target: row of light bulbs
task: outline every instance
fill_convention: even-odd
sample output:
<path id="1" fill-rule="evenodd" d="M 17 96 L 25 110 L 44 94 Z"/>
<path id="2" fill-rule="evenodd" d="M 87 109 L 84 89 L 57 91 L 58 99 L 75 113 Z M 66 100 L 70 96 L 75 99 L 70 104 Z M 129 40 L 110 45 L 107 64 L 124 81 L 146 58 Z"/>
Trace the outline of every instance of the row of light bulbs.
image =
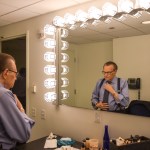
<path id="1" fill-rule="evenodd" d="M 44 72 L 48 77 L 49 78 L 45 79 L 44 84 L 45 88 L 50 90 L 50 91 L 44 94 L 44 98 L 47 102 L 51 102 L 55 101 L 58 97 L 58 92 L 56 88 L 58 82 L 56 79 L 56 73 L 58 68 L 59 67 L 55 65 L 56 63 L 56 45 L 60 40 L 56 38 L 55 33 L 56 35 L 56 27 L 52 25 L 46 24 L 44 28 L 44 38 L 45 36 L 44 42 L 44 46 L 48 51 L 47 50 L 44 54 L 44 60 L 48 63 L 44 68 Z M 62 64 L 68 62 L 69 58 L 69 56 L 67 53 L 63 52 L 61 52 L 60 55 L 61 69 L 61 88 L 63 88 L 68 86 L 69 84 L 69 80 L 64 76 L 67 75 L 69 71 L 69 66 Z M 61 40 L 61 47 L 60 51 L 64 51 L 68 49 L 69 47 L 69 46 L 68 42 Z M 63 90 L 61 89 L 61 100 L 67 99 L 69 97 L 69 93 L 67 90 Z M 68 30 L 64 29 L 61 29 L 61 38 L 66 38 L 68 35 Z"/>
<path id="2" fill-rule="evenodd" d="M 117 6 L 109 2 L 107 2 L 102 6 L 102 10 L 97 8 L 93 6 L 90 8 L 89 8 L 88 12 L 85 12 L 81 10 L 78 10 L 75 14 L 75 15 L 68 13 L 65 14 L 64 17 L 62 17 L 58 16 L 54 17 L 53 22 L 54 25 L 60 27 L 67 27 L 70 29 L 76 29 L 77 25 L 77 23 L 81 23 L 80 27 L 86 27 L 88 24 L 88 20 L 93 20 L 92 24 L 95 25 L 97 25 L 100 21 L 104 21 L 106 23 L 110 23 L 112 18 L 114 18 L 120 21 L 124 21 L 126 19 L 127 15 L 128 14 L 136 18 L 140 17 L 142 15 L 142 11 L 148 11 L 146 12 L 150 13 L 150 0 L 135 0 L 134 4 L 133 1 L 129 0 L 119 0 Z"/>

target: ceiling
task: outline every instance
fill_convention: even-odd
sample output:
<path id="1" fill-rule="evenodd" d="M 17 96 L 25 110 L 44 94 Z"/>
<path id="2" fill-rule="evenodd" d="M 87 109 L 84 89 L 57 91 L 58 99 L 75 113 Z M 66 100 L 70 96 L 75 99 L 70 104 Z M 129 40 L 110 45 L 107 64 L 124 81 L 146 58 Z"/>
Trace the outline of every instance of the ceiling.
<path id="1" fill-rule="evenodd" d="M 89 24 L 87 28 L 86 29 L 80 28 L 79 29 L 70 31 L 69 37 L 66 39 L 70 42 L 77 44 L 89 43 L 93 42 L 104 41 L 112 40 L 113 38 L 117 38 L 142 35 L 149 34 L 150 34 L 150 23 L 149 25 L 145 25 L 141 24 L 141 22 L 146 20 L 150 20 L 150 14 L 143 12 L 143 16 L 137 19 L 133 18 L 129 14 L 126 20 L 122 22 L 116 21 L 118 20 L 113 19 L 110 24 L 106 24 L 102 20 L 99 25 L 95 26 Z M 95 2 L 91 0 L 10 0 L 0 0 L 0 27 L 7 25 L 24 20 L 44 14 L 55 11 L 74 6 L 89 2 L 91 2 L 89 1 Z M 112 1 L 117 1 L 115 0 L 109 0 Z"/>

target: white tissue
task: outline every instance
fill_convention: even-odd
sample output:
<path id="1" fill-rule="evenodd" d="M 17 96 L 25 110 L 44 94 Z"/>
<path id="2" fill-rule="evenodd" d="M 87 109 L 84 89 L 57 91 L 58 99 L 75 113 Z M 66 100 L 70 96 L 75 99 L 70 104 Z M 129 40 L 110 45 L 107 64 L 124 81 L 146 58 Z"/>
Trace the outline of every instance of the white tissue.
<path id="1" fill-rule="evenodd" d="M 44 147 L 45 148 L 56 148 L 57 146 L 57 140 L 55 139 L 46 139 L 46 141 Z"/>

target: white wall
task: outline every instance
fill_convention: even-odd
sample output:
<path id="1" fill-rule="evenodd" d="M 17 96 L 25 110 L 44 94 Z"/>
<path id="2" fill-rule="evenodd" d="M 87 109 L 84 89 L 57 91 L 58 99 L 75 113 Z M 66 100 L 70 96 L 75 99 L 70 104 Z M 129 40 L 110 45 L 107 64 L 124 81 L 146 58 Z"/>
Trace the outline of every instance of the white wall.
<path id="1" fill-rule="evenodd" d="M 140 36 L 130 37 L 124 38 L 114 39 L 113 44 L 113 56 L 114 60 L 118 65 L 119 66 L 118 75 L 127 79 L 128 78 L 141 78 L 141 99 L 150 101 L 150 94 L 149 90 L 150 84 L 149 76 L 150 72 L 150 68 L 148 67 L 150 63 L 149 54 L 150 56 L 150 35 L 142 35 L 144 36 Z M 138 94 L 137 90 L 130 90 L 130 95 L 131 99 L 136 99 L 138 98 Z"/>
<path id="2" fill-rule="evenodd" d="M 28 31 L 28 39 L 29 45 L 27 46 L 28 50 L 27 70 L 28 78 L 29 82 L 27 88 L 28 94 L 28 98 L 27 100 L 29 105 L 28 109 L 28 113 L 31 118 L 31 111 L 32 107 L 36 107 L 36 117 L 34 117 L 36 124 L 32 131 L 32 135 L 31 140 L 32 140 L 48 135 L 51 131 L 60 135 L 65 136 L 69 136 L 75 139 L 80 140 L 86 137 L 94 138 L 102 138 L 104 124 L 108 124 L 110 131 L 110 137 L 116 137 L 120 136 L 125 137 L 129 137 L 132 133 L 133 135 L 137 134 L 144 135 L 150 137 L 149 127 L 150 125 L 150 119 L 145 117 L 141 117 L 124 115 L 104 112 L 100 112 L 101 123 L 99 124 L 95 123 L 94 120 L 95 115 L 95 111 L 92 110 L 69 107 L 62 105 L 57 108 L 53 105 L 44 101 L 43 96 L 46 90 L 44 89 L 43 82 L 45 78 L 43 71 L 43 67 L 45 66 L 45 62 L 43 62 L 43 55 L 46 50 L 43 47 L 43 41 L 39 39 L 37 34 L 39 29 L 43 28 L 45 24 L 50 22 L 55 15 L 58 15 L 62 12 L 44 15 L 40 17 L 10 25 L 2 28 L 0 28 L 0 36 L 8 37 L 13 36 L 24 34 Z M 41 120 L 40 115 L 41 109 L 45 109 L 46 113 L 46 120 Z M 32 93 L 32 87 L 35 83 L 37 86 L 37 93 L 35 94 Z"/>

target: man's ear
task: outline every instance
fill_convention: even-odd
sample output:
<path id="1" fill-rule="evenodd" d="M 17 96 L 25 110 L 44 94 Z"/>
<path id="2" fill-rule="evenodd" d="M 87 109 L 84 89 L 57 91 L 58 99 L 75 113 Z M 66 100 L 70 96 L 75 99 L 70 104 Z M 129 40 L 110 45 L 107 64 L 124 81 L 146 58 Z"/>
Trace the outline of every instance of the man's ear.
<path id="1" fill-rule="evenodd" d="M 8 69 L 5 69 L 2 73 L 2 77 L 5 79 L 7 79 L 8 71 Z"/>

